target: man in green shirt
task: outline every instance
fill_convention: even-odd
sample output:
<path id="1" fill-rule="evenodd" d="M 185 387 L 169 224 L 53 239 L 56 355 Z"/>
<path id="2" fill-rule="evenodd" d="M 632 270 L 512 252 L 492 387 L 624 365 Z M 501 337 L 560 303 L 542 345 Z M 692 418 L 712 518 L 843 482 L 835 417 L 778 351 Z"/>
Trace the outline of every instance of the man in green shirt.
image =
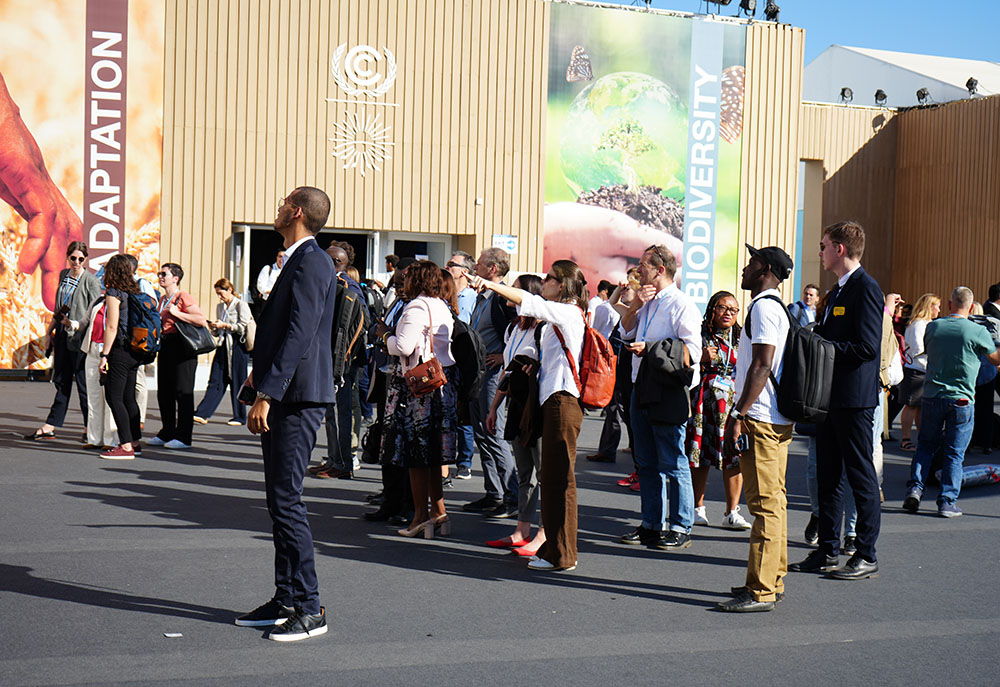
<path id="1" fill-rule="evenodd" d="M 917 450 L 913 458 L 903 509 L 914 514 L 918 510 L 927 474 L 934 456 L 943 447 L 944 460 L 941 473 L 941 489 L 937 502 L 939 515 L 943 517 L 958 517 L 963 513 L 956 503 L 962 483 L 964 455 L 970 441 L 974 424 L 975 381 L 980 365 L 980 356 L 985 355 L 994 365 L 1000 365 L 1000 352 L 986 327 L 967 320 L 974 300 L 972 291 L 965 287 L 956 287 L 949 300 L 950 316 L 933 321 L 927 327 L 924 339 L 927 358 L 927 369 L 922 406 L 922 416 Z"/>

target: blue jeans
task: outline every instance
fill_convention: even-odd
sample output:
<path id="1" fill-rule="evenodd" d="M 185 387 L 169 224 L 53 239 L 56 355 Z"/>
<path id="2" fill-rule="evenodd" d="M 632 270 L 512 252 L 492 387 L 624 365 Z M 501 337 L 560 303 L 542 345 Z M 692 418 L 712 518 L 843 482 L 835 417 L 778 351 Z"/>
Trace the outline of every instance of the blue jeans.
<path id="1" fill-rule="evenodd" d="M 458 453 L 456 464 L 457 469 L 467 468 L 471 470 L 472 464 L 472 460 L 475 447 L 475 442 L 474 429 L 472 425 L 461 425 L 457 427 Z"/>
<path id="2" fill-rule="evenodd" d="M 970 442 L 974 426 L 974 403 L 968 399 L 963 400 L 930 398 L 925 397 L 922 402 L 922 414 L 917 450 L 912 461 L 910 479 L 907 483 L 907 488 L 923 491 L 930 465 L 939 448 L 943 448 L 943 464 L 941 474 L 941 489 L 937 504 L 954 503 L 958 498 L 962 484 L 964 455 Z"/>
<path id="3" fill-rule="evenodd" d="M 691 531 L 694 517 L 694 498 L 692 481 L 688 459 L 684 450 L 686 423 L 675 425 L 650 423 L 646 412 L 639 405 L 634 389 L 632 395 L 632 419 L 636 461 L 640 486 L 642 524 L 644 528 L 656 531 L 664 531 L 667 518 L 666 504 L 669 490 L 669 529 L 686 534 Z"/>

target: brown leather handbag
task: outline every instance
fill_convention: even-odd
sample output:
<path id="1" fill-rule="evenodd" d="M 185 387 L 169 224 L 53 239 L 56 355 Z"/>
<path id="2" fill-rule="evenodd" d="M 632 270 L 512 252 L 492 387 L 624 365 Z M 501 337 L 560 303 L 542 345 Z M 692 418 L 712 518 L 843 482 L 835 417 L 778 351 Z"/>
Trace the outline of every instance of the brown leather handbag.
<path id="1" fill-rule="evenodd" d="M 434 355 L 433 343 L 434 333 L 431 313 L 428 305 L 429 328 L 430 332 L 429 338 L 430 344 L 430 358 L 424 362 L 422 353 L 420 364 L 406 372 L 405 377 L 408 388 L 415 397 L 421 397 L 429 394 L 441 387 L 447 382 L 443 367 Z"/>

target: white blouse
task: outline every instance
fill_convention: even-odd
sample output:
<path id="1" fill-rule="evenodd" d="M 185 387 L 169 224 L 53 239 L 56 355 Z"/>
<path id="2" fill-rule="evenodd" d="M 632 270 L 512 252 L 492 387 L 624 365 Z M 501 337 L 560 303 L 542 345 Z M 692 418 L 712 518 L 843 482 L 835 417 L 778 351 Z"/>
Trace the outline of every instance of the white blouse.
<path id="1" fill-rule="evenodd" d="M 515 356 L 519 355 L 523 355 L 535 360 L 539 360 L 539 353 L 536 344 L 535 333 L 538 325 L 537 324 L 525 330 L 516 325 L 509 329 L 505 337 L 505 349 L 503 353 L 504 361 L 504 367 L 508 367 Z"/>
<path id="2" fill-rule="evenodd" d="M 904 367 L 920 371 L 926 372 L 927 368 L 927 357 L 924 344 L 925 334 L 930 320 L 922 319 L 909 323 L 905 330 L 904 341 L 907 355 L 911 358 L 911 362 L 904 363 Z"/>
<path id="3" fill-rule="evenodd" d="M 446 369 L 456 363 L 451 355 L 450 346 L 453 327 L 453 316 L 447 304 L 442 299 L 421 296 L 409 302 L 405 307 L 396 326 L 395 335 L 387 337 L 386 348 L 390 354 L 400 357 L 404 374 L 419 364 L 421 355 L 427 360 L 431 355 L 431 323 L 433 323 L 433 354 Z"/>
<path id="4" fill-rule="evenodd" d="M 579 391 L 566 355 L 554 329 L 556 325 L 562 334 L 570 354 L 574 356 L 577 372 L 579 372 L 585 322 L 581 309 L 574 304 L 554 302 L 527 292 L 522 292 L 522 301 L 518 309 L 519 315 L 536 318 L 550 324 L 542 329 L 541 340 L 539 383 L 539 399 L 542 404 L 554 393 L 564 391 L 575 397 L 579 397 Z"/>

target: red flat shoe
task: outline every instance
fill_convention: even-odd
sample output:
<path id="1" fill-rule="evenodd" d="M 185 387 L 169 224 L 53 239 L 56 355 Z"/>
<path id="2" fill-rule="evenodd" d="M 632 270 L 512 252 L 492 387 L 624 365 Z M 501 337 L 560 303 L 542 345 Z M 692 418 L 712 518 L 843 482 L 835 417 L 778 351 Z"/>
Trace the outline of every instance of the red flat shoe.
<path id="1" fill-rule="evenodd" d="M 528 543 L 526 540 L 515 541 L 509 540 L 497 540 L 487 541 L 486 545 L 492 548 L 513 548 L 522 546 Z"/>
<path id="2" fill-rule="evenodd" d="M 513 548 L 512 552 L 521 557 L 531 557 L 537 555 L 538 549 L 531 550 L 526 548 L 525 546 L 520 546 L 522 547 Z"/>
<path id="3" fill-rule="evenodd" d="M 639 492 L 640 490 L 640 484 L 638 480 L 637 480 L 632 484 L 630 485 L 629 489 L 634 492 Z"/>

